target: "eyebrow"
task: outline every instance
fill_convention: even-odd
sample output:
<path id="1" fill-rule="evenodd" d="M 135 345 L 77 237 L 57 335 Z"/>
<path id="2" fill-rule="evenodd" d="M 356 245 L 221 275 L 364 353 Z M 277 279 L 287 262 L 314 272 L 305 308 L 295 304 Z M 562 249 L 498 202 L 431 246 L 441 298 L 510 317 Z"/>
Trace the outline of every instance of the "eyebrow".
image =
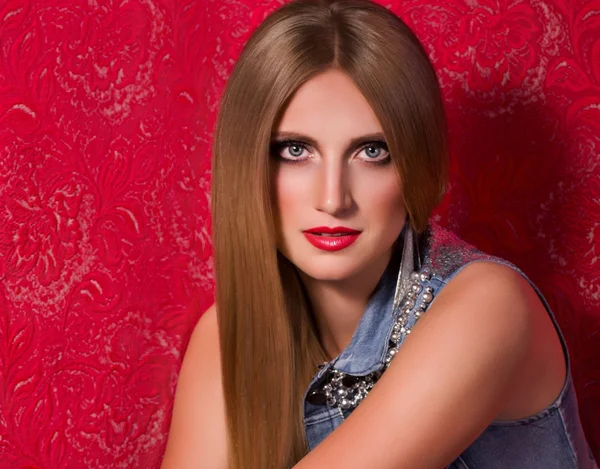
<path id="1" fill-rule="evenodd" d="M 279 141 L 287 139 L 292 140 L 298 140 L 307 143 L 312 146 L 318 148 L 318 142 L 314 139 L 312 137 L 295 132 L 276 132 L 274 136 L 274 140 Z M 350 140 L 349 147 L 355 147 L 367 142 L 378 141 L 386 141 L 383 133 L 379 132 L 368 134 L 353 138 Z"/>

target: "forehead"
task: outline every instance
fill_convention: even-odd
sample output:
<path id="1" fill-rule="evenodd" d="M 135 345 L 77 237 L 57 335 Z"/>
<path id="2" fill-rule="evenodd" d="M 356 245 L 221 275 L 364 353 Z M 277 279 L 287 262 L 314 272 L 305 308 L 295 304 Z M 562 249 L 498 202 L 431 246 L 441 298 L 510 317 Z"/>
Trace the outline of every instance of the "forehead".
<path id="1" fill-rule="evenodd" d="M 293 96 L 284 112 L 277 128 L 278 132 L 303 132 L 320 141 L 353 136 L 357 134 L 382 132 L 381 126 L 373 110 L 362 93 L 349 76 L 337 69 L 331 69 L 313 77 L 301 86 Z"/>

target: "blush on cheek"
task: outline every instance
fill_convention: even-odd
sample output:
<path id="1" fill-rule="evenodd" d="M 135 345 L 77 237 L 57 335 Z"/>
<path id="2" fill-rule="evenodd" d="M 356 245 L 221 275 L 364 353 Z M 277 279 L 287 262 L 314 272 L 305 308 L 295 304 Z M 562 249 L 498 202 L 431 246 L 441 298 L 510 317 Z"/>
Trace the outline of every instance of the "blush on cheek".
<path id="1" fill-rule="evenodd" d="M 308 211 L 301 209 L 304 207 L 310 209 L 309 205 L 311 198 L 308 193 L 310 186 L 304 173 L 301 168 L 289 167 L 279 164 L 279 168 L 272 172 L 272 203 L 277 232 L 277 241 L 278 247 L 285 256 L 287 250 L 285 246 L 286 238 L 286 233 L 294 232 L 302 229 L 307 220 L 302 220 L 300 214 Z"/>
<path id="2" fill-rule="evenodd" d="M 311 199 L 309 196 L 311 177 L 310 173 L 303 168 L 291 167 L 284 165 L 280 165 L 273 180 L 276 191 L 276 195 L 277 203 L 281 210 L 287 209 L 299 204 L 308 204 Z"/>
<path id="3" fill-rule="evenodd" d="M 362 212 L 366 214 L 373 228 L 377 229 L 386 239 L 386 243 L 388 235 L 392 241 L 394 240 L 401 231 L 405 221 L 406 216 L 406 212 L 404 204 L 402 190 L 397 177 L 393 171 L 389 171 L 379 177 L 377 181 L 369 181 L 368 188 L 368 197 L 366 192 L 362 198 Z"/>
<path id="4" fill-rule="evenodd" d="M 384 169 L 381 168 L 368 171 L 356 172 L 352 175 L 353 195 L 359 203 L 364 206 L 372 206 L 374 209 L 386 207 L 398 206 L 402 207 L 403 203 L 402 187 L 392 167 L 388 167 Z"/>

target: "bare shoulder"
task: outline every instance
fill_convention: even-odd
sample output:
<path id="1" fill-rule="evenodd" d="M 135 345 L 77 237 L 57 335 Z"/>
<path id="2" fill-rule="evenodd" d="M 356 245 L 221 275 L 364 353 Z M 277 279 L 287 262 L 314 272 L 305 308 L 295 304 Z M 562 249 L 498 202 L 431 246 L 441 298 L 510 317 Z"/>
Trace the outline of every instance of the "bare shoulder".
<path id="1" fill-rule="evenodd" d="M 512 295 L 527 295 L 531 288 L 527 281 L 514 269 L 506 265 L 491 261 L 483 260 L 479 260 L 467 264 L 448 284 L 446 290 L 456 290 L 460 289 L 474 293 L 482 289 L 500 294 L 510 293 Z"/>
<path id="2" fill-rule="evenodd" d="M 488 355 L 496 367 L 500 362 L 511 370 L 509 391 L 505 397 L 504 405 L 495 417 L 500 420 L 516 420 L 536 414 L 553 403 L 562 389 L 567 372 L 565 357 L 558 333 L 545 307 L 531 284 L 515 269 L 495 262 L 477 261 L 468 265 L 452 279 L 440 293 L 432 305 L 432 316 L 446 316 L 446 327 L 460 336 L 463 341 L 472 342 L 472 349 Z"/>
<path id="3" fill-rule="evenodd" d="M 515 270 L 505 265 L 490 261 L 482 260 L 469 263 L 454 276 L 436 296 L 429 309 L 432 314 L 427 314 L 418 322 L 425 324 L 441 321 L 452 321 L 458 328 L 476 329 L 478 333 L 503 334 L 504 324 L 513 323 L 505 329 L 512 330 L 512 334 L 527 333 L 530 325 L 531 306 L 538 297 L 526 280 Z"/>
<path id="4" fill-rule="evenodd" d="M 216 310 L 214 304 L 201 317 L 193 331 L 185 353 L 177 383 L 172 419 L 165 453 L 161 469 L 211 468 L 226 469 L 226 434 L 225 411 L 221 380 L 219 343 Z"/>
<path id="5" fill-rule="evenodd" d="M 492 332 L 496 330 L 497 323 L 512 322 L 511 327 L 513 333 L 520 331 L 525 334 L 530 332 L 531 315 L 542 306 L 536 293 L 524 277 L 511 267 L 495 262 L 482 260 L 470 263 L 455 276 L 438 295 L 432 306 L 437 314 L 447 314 L 457 316 L 464 315 L 466 319 L 485 319 L 487 327 L 480 323 L 479 328 L 488 329 Z"/>
<path id="6" fill-rule="evenodd" d="M 471 327 L 481 332 L 498 336 L 509 335 L 512 343 L 520 341 L 522 345 L 541 345 L 534 343 L 539 340 L 550 340 L 561 349 L 559 339 L 549 314 L 536 291 L 526 278 L 513 268 L 493 261 L 482 260 L 470 263 L 455 276 L 438 295 L 432 306 L 437 314 L 454 315 L 462 327 Z"/>
<path id="7" fill-rule="evenodd" d="M 494 348 L 498 354 L 494 358 L 506 362 L 511 362 L 516 366 L 524 361 L 531 346 L 534 324 L 533 315 L 541 306 L 537 295 L 526 280 L 515 270 L 505 265 L 489 261 L 476 261 L 467 265 L 440 291 L 431 305 L 429 313 L 422 318 L 416 328 L 426 329 L 429 324 L 440 334 L 445 330 L 452 331 L 460 336 L 459 340 L 469 340 L 491 353 Z"/>

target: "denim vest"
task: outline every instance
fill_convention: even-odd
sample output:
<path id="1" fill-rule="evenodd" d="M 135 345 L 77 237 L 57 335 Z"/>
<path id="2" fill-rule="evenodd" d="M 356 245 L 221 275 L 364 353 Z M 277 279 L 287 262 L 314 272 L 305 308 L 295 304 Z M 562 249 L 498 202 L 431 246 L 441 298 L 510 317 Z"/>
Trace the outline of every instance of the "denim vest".
<path id="1" fill-rule="evenodd" d="M 373 294 L 348 346 L 333 360 L 322 365 L 309 384 L 303 402 L 305 434 L 309 450 L 313 449 L 349 416 L 390 362 L 390 339 L 394 336 L 396 351 L 421 315 L 446 284 L 468 264 L 482 260 L 495 262 L 511 267 L 530 283 L 541 299 L 556 328 L 566 357 L 567 377 L 559 396 L 549 407 L 534 415 L 514 421 L 492 421 L 486 430 L 446 469 L 598 469 L 583 432 L 579 417 L 576 395 L 571 375 L 571 366 L 565 339 L 548 304 L 538 289 L 524 273 L 514 265 L 502 259 L 484 254 L 435 223 L 431 223 L 419 240 L 423 261 L 421 271 L 430 271 L 427 275 L 415 275 L 414 295 L 395 308 L 393 302 L 400 255 L 396 251 Z M 325 403 L 324 388 L 330 398 Z M 400 315 L 404 315 L 403 322 L 399 324 Z M 331 401 L 331 392 L 337 395 Z"/>

